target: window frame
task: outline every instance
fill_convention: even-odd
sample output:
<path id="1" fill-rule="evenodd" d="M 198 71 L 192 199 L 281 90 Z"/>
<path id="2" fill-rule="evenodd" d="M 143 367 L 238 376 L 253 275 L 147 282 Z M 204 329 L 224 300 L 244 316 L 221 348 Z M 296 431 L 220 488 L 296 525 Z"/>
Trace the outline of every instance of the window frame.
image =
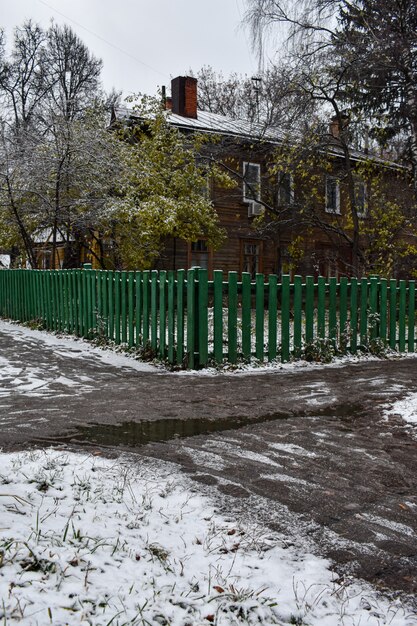
<path id="1" fill-rule="evenodd" d="M 279 171 L 277 175 L 277 183 L 278 187 L 277 192 L 277 198 L 278 206 L 291 206 L 294 204 L 295 196 L 294 175 L 290 172 Z M 290 177 L 289 178 L 289 201 L 281 201 L 281 195 L 284 191 L 287 196 L 287 189 L 281 185 L 281 179 L 286 176 Z"/>
<path id="2" fill-rule="evenodd" d="M 193 250 L 192 248 L 193 244 L 198 244 L 198 242 L 207 242 L 207 238 L 201 237 L 193 242 L 188 242 L 187 247 L 187 266 L 189 270 L 192 267 L 200 267 L 202 266 L 193 264 L 193 254 L 197 254 L 201 253 L 202 254 L 207 253 L 207 269 L 210 277 L 213 270 L 213 248 L 207 245 L 207 250 L 203 251 Z"/>
<path id="3" fill-rule="evenodd" d="M 243 161 L 243 185 L 242 189 L 243 195 L 243 202 L 251 204 L 259 202 L 261 195 L 261 167 L 260 163 L 256 163 L 247 161 Z M 246 180 L 248 166 L 256 167 L 257 173 L 257 179 L 256 184 L 255 195 L 249 188 L 248 183 Z M 247 191 L 252 195 L 249 196 L 247 195 Z"/>
<path id="4" fill-rule="evenodd" d="M 368 198 L 367 187 L 366 182 L 360 179 L 356 179 L 354 183 L 355 208 L 358 219 L 365 219 L 368 215 Z M 363 210 L 358 210 L 357 199 L 357 188 L 359 187 L 363 189 Z"/>
<path id="5" fill-rule="evenodd" d="M 241 238 L 240 241 L 240 274 L 244 273 L 244 262 L 245 256 L 257 256 L 258 260 L 257 265 L 257 270 L 254 274 L 263 272 L 263 264 L 264 244 L 263 240 L 250 238 L 251 239 Z M 258 246 L 258 255 L 245 255 L 245 245 L 254 245 Z M 251 278 L 254 280 L 254 277 Z"/>
<path id="6" fill-rule="evenodd" d="M 329 214 L 340 215 L 341 213 L 341 202 L 340 185 L 340 181 L 338 177 L 330 175 L 326 175 L 325 184 L 325 212 Z M 329 206 L 328 201 L 329 195 L 328 193 L 329 183 L 335 183 L 336 187 L 335 186 L 336 192 L 336 207 L 334 208 Z"/>

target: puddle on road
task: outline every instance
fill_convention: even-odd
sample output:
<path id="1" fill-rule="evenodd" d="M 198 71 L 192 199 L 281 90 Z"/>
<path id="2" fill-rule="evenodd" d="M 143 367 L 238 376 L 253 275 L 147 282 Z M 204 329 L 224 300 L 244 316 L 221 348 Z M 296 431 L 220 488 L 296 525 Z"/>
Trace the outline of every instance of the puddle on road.
<path id="1" fill-rule="evenodd" d="M 258 417 L 238 417 L 214 419 L 205 418 L 177 419 L 144 420 L 137 422 L 131 421 L 113 425 L 96 423 L 86 426 L 79 426 L 64 436 L 53 437 L 53 443 L 60 443 L 94 444 L 108 446 L 122 446 L 137 447 L 152 442 L 159 442 L 200 435 L 207 435 L 228 430 L 236 430 L 251 425 L 272 421 L 306 417 L 319 417 L 324 416 L 338 418 L 344 421 L 349 418 L 353 422 L 359 408 L 354 405 L 344 405 L 340 407 L 329 407 L 309 413 L 304 411 L 298 414 L 279 412 Z"/>
<path id="2" fill-rule="evenodd" d="M 64 436 L 55 438 L 54 441 L 64 442 L 91 443 L 109 446 L 120 445 L 136 447 L 152 442 L 166 441 L 177 438 L 183 438 L 241 428 L 245 426 L 280 419 L 286 419 L 293 416 L 286 414 L 273 414 L 256 418 L 242 418 L 220 419 L 215 420 L 200 418 L 194 418 L 181 420 L 177 419 L 143 420 L 139 422 L 125 422 L 117 425 L 97 424 L 76 427 L 76 431 Z"/>

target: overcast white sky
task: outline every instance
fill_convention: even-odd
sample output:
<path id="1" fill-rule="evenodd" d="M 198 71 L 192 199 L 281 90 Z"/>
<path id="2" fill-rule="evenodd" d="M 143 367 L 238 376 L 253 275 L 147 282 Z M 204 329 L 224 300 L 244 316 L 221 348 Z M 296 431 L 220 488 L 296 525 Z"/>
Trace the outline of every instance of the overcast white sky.
<path id="1" fill-rule="evenodd" d="M 123 90 L 124 95 L 140 92 L 154 95 L 160 85 L 169 86 L 172 77 L 186 74 L 190 68 L 196 72 L 204 65 L 209 65 L 227 75 L 234 71 L 252 76 L 256 73 L 257 65 L 255 57 L 251 52 L 248 33 L 240 26 L 245 9 L 245 0 L 0 0 L 1 12 L 1 24 L 5 29 L 8 40 L 11 40 L 14 27 L 22 24 L 25 19 L 30 18 L 46 27 L 52 19 L 56 22 L 69 24 L 94 54 L 104 61 L 102 77 L 105 89 Z"/>

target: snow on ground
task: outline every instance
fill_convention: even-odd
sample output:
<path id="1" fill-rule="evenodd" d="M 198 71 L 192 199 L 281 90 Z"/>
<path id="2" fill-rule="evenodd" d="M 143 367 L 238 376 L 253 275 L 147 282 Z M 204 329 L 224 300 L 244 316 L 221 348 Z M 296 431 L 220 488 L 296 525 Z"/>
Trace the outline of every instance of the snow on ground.
<path id="1" fill-rule="evenodd" d="M 395 403 L 388 408 L 387 407 L 385 413 L 388 417 L 391 414 L 399 414 L 407 422 L 413 426 L 417 426 L 417 392 L 415 392 L 407 395 L 401 400 L 396 401 Z"/>
<path id="2" fill-rule="evenodd" d="M 57 355 L 64 357 L 66 356 L 79 359 L 94 359 L 111 366 L 132 368 L 137 371 L 160 373 L 165 371 L 160 363 L 155 364 L 138 360 L 137 355 L 123 351 L 124 346 L 104 347 L 99 347 L 84 339 L 62 334 L 36 330 L 0 319 L 0 331 L 12 336 L 15 341 L 26 342 L 39 341 L 52 348 Z M 172 372 L 172 375 L 212 376 L 219 375 L 244 375 L 268 373 L 272 371 L 282 370 L 288 372 L 297 371 L 301 369 L 341 367 L 349 363 L 354 363 L 366 361 L 381 361 L 378 357 L 367 354 L 358 353 L 357 355 L 347 355 L 334 358 L 331 363 L 319 363 L 300 360 L 282 363 L 278 360 L 271 362 L 259 362 L 253 359 L 251 363 L 240 363 L 236 365 L 225 364 L 220 368 L 207 367 L 201 370 L 183 370 Z M 35 370 L 28 383 L 28 389 L 35 391 L 43 385 Z M 402 355 L 393 352 L 389 357 L 395 359 L 404 356 L 417 358 L 417 353 L 409 353 Z M 325 394 L 324 388 L 317 395 L 317 400 L 311 403 L 321 404 L 319 394 Z M 2 374 L 8 371 L 5 363 L 0 363 Z M 15 374 L 10 363 L 10 372 Z"/>
<path id="3" fill-rule="evenodd" d="M 377 594 L 370 586 L 357 581 L 341 584 L 334 581 L 326 561 L 284 544 L 279 536 L 256 527 L 243 527 L 235 520 L 222 518 L 216 511 L 213 503 L 196 491 L 196 487 L 169 464 L 123 457 L 117 461 L 60 451 L 36 451 L 0 455 L 0 623 L 26 626 L 97 625 L 114 624 L 190 626 L 240 624 L 334 626 L 341 625 L 408 626 L 417 622 L 397 600 L 390 602 Z"/>
<path id="4" fill-rule="evenodd" d="M 120 368 L 125 367 L 142 372 L 154 372 L 161 371 L 151 364 L 139 362 L 109 349 L 101 349 L 86 341 L 35 330 L 0 320 L 0 344 L 2 333 L 12 338 L 16 349 L 2 352 L 0 356 L 0 399 L 15 394 L 33 397 L 64 397 L 73 395 L 75 388 L 78 394 L 87 393 L 95 389 L 96 382 L 93 378 L 84 374 L 81 363 L 89 361 L 95 364 L 100 363 Z M 66 377 L 61 374 L 61 361 L 68 358 L 72 360 Z M 40 343 L 42 351 L 34 351 Z M 0 419 L 3 423 L 6 416 L 3 414 Z M 54 358 L 50 358 L 52 353 Z"/>
<path id="5" fill-rule="evenodd" d="M 29 340 L 38 340 L 49 346 L 53 347 L 54 352 L 64 357 L 67 356 L 71 357 L 84 358 L 93 357 L 106 364 L 122 367 L 129 367 L 139 371 L 160 371 L 154 366 L 148 363 L 141 362 L 109 349 L 98 348 L 87 341 L 82 339 L 78 339 L 68 335 L 60 335 L 45 331 L 34 330 L 21 325 L 16 324 L 2 320 L 0 320 L 0 331 L 12 336 L 15 341 L 25 342 Z"/>

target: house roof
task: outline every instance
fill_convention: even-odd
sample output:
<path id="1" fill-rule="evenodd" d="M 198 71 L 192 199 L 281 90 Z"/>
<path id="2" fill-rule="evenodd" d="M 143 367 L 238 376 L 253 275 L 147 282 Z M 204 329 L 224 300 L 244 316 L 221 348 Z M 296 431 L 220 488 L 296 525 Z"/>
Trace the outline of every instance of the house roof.
<path id="1" fill-rule="evenodd" d="M 265 127 L 260 124 L 254 123 L 244 120 L 237 120 L 221 115 L 201 110 L 197 110 L 197 118 L 191 118 L 168 112 L 170 124 L 185 130 L 192 130 L 229 136 L 235 136 L 247 139 L 263 139 L 271 143 L 280 143 L 285 139 L 285 134 L 279 129 L 275 127 Z M 115 115 L 117 120 L 139 119 L 139 115 L 135 114 L 135 111 L 125 106 L 115 107 Z"/>
<path id="2" fill-rule="evenodd" d="M 288 133 L 277 127 L 271 126 L 267 127 L 259 123 L 255 123 L 241 119 L 234 119 L 218 114 L 202 110 L 197 110 L 197 118 L 191 118 L 168 112 L 170 124 L 184 130 L 197 131 L 232 137 L 236 137 L 246 140 L 264 141 L 271 144 L 279 145 L 288 140 Z M 371 160 L 376 163 L 389 167 L 399 169 L 407 169 L 406 167 L 375 155 L 350 148 L 350 159 L 354 161 L 366 161 Z M 114 108 L 114 118 L 118 120 L 139 119 L 140 117 L 134 110 L 125 106 L 120 106 Z M 344 153 L 341 147 L 336 143 L 328 145 L 324 148 L 325 152 L 336 157 L 344 157 Z"/>

